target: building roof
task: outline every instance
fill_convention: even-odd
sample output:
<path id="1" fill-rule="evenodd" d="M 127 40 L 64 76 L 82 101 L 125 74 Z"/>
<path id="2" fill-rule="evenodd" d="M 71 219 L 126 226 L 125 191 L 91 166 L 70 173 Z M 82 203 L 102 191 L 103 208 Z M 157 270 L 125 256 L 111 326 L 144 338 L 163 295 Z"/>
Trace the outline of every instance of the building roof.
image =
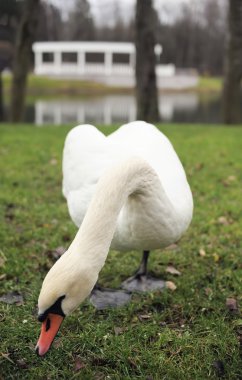
<path id="1" fill-rule="evenodd" d="M 56 42 L 37 42 L 33 44 L 33 52 L 54 52 L 58 51 L 65 52 L 81 51 L 90 52 L 104 52 L 125 53 L 135 53 L 135 47 L 133 43 L 125 42 L 98 42 L 94 41 L 86 42 L 78 42 L 58 41 Z"/>

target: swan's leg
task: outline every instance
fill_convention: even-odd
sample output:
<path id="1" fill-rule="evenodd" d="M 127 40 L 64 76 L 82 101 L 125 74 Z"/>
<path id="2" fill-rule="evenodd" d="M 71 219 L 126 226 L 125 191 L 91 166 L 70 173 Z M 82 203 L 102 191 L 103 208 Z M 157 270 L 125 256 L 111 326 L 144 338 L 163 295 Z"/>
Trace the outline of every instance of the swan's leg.
<path id="1" fill-rule="evenodd" d="M 145 276 L 147 273 L 147 265 L 150 252 L 151 251 L 143 251 L 143 254 L 142 259 L 140 265 L 140 266 L 135 274 L 135 276 Z"/>
<path id="2" fill-rule="evenodd" d="M 163 289 L 165 286 L 165 282 L 157 278 L 151 276 L 147 274 L 147 265 L 150 252 L 151 251 L 143 251 L 143 255 L 139 268 L 135 274 L 135 275 L 129 278 L 122 283 L 122 287 L 127 290 L 130 291 L 143 292 L 156 290 Z"/>
<path id="3" fill-rule="evenodd" d="M 96 282 L 96 284 L 93 289 L 90 296 L 90 301 L 95 308 L 99 310 L 100 310 L 112 307 L 117 307 L 122 306 L 130 301 L 131 297 L 131 293 L 129 291 L 123 290 L 119 290 L 104 288 L 98 284 Z"/>

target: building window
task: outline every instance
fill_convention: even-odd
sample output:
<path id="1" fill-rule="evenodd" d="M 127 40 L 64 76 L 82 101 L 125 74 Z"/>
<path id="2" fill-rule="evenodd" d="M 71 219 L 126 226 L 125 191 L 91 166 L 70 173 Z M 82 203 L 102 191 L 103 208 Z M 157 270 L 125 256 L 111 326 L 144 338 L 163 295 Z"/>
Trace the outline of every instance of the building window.
<path id="1" fill-rule="evenodd" d="M 86 63 L 104 63 L 104 53 L 86 53 L 85 55 L 85 59 Z"/>
<path id="2" fill-rule="evenodd" d="M 114 53 L 113 56 L 113 64 L 127 64 L 127 66 L 130 62 L 130 54 L 124 53 Z"/>
<path id="3" fill-rule="evenodd" d="M 77 53 L 75 52 L 63 52 L 61 55 L 62 59 L 62 63 L 77 63 Z"/>
<path id="4" fill-rule="evenodd" d="M 43 52 L 42 55 L 42 62 L 45 63 L 50 63 L 54 62 L 54 54 L 50 52 Z"/>

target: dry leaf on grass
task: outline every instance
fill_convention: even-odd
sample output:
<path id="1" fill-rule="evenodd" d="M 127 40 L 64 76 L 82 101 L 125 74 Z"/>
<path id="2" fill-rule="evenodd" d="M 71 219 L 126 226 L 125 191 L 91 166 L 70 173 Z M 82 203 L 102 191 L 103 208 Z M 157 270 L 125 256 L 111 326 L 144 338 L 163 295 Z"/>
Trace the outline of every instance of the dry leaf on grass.
<path id="1" fill-rule="evenodd" d="M 139 313 L 138 318 L 140 321 L 147 320 L 151 319 L 152 316 L 149 314 L 140 314 Z"/>
<path id="2" fill-rule="evenodd" d="M 125 331 L 125 329 L 120 327 L 114 327 L 114 332 L 116 336 L 120 335 L 121 334 Z"/>
<path id="3" fill-rule="evenodd" d="M 195 170 L 198 171 L 199 171 L 204 168 L 204 164 L 201 162 L 197 163 L 195 166 Z"/>
<path id="4" fill-rule="evenodd" d="M 170 281 L 166 281 L 166 288 L 167 288 L 172 291 L 176 290 L 177 288 L 177 286 L 173 283 L 175 282 Z"/>
<path id="5" fill-rule="evenodd" d="M 86 365 L 85 364 L 80 357 L 76 357 L 75 360 L 74 367 L 74 371 L 77 372 L 84 368 L 85 368 Z"/>
<path id="6" fill-rule="evenodd" d="M 226 187 L 230 186 L 233 182 L 235 182 L 237 178 L 235 177 L 237 176 L 231 175 L 229 176 L 225 179 L 222 180 L 222 184 Z"/>
<path id="7" fill-rule="evenodd" d="M 168 265 L 165 271 L 168 273 L 175 275 L 176 275 L 180 276 L 181 274 L 181 272 L 177 270 L 174 266 L 170 265 Z"/>
<path id="8" fill-rule="evenodd" d="M 237 313 L 238 311 L 238 307 L 237 300 L 233 298 L 227 298 L 226 301 L 226 305 L 229 311 L 229 312 L 233 313 Z"/>
<path id="9" fill-rule="evenodd" d="M 51 165 L 57 165 L 58 162 L 56 158 L 53 157 L 49 162 Z"/>
<path id="10" fill-rule="evenodd" d="M 211 288 L 207 287 L 206 289 L 205 287 L 205 294 L 208 296 L 212 295 L 213 292 Z"/>
<path id="11" fill-rule="evenodd" d="M 199 251 L 199 254 L 201 257 L 205 257 L 206 255 L 206 254 L 205 250 L 201 248 Z"/>
<path id="12" fill-rule="evenodd" d="M 27 362 L 23 359 L 18 359 L 16 362 L 17 366 L 22 369 L 27 369 L 28 367 L 28 366 Z"/>
<path id="13" fill-rule="evenodd" d="M 224 216 L 220 216 L 217 220 L 218 223 L 223 225 L 227 225 L 226 226 L 230 224 L 231 222 Z"/>

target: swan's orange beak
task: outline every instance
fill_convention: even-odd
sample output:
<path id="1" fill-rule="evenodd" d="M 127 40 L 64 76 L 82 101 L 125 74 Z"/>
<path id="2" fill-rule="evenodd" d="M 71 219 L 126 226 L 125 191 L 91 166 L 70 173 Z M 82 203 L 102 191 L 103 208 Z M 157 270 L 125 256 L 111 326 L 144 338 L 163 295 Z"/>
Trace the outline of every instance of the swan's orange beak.
<path id="1" fill-rule="evenodd" d="M 49 313 L 47 317 L 43 323 L 42 323 L 40 336 L 35 349 L 37 354 L 40 356 L 44 356 L 49 349 L 57 333 L 64 318 L 64 317 L 57 314 Z"/>

